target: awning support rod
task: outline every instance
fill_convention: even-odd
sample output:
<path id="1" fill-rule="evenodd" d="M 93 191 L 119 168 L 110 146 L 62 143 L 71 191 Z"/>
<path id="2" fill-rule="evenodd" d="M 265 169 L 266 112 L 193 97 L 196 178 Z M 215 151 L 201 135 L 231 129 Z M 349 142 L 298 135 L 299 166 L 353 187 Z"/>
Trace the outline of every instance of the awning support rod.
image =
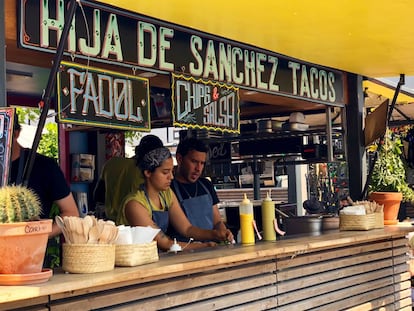
<path id="1" fill-rule="evenodd" d="M 22 182 L 23 180 L 23 186 L 27 186 L 28 182 L 33 166 L 35 157 L 47 116 L 50 106 L 50 98 L 54 89 L 55 85 L 56 76 L 58 72 L 61 60 L 64 52 L 64 48 L 67 41 L 68 35 L 77 6 L 77 0 L 70 0 L 68 10 L 66 15 L 65 13 L 65 22 L 56 52 L 52 68 L 50 72 L 46 88 L 42 99 L 40 103 L 44 102 L 43 103 L 41 109 L 42 109 L 32 146 L 28 159 L 24 168 Z M 20 180 L 15 183 L 19 184 Z"/>
<path id="2" fill-rule="evenodd" d="M 370 184 L 373 172 L 374 167 L 378 158 L 378 156 L 379 152 L 382 147 L 382 144 L 379 144 L 377 150 L 374 155 L 374 158 L 369 168 L 368 176 L 367 177 L 364 188 L 362 192 L 360 200 L 362 200 L 366 199 L 368 191 L 369 184 Z M 400 91 L 401 86 L 405 84 L 405 76 L 404 74 L 400 74 L 400 79 L 396 87 L 392 101 L 392 102 L 389 108 L 386 123 L 386 127 L 388 127 L 392 114 L 393 111 L 396 104 L 397 98 Z M 384 135 L 382 135 L 380 139 L 381 142 L 384 139 Z"/>
<path id="3" fill-rule="evenodd" d="M 409 116 L 408 116 L 398 108 L 396 107 L 394 107 L 395 110 L 408 121 L 409 121 L 411 120 Z"/>

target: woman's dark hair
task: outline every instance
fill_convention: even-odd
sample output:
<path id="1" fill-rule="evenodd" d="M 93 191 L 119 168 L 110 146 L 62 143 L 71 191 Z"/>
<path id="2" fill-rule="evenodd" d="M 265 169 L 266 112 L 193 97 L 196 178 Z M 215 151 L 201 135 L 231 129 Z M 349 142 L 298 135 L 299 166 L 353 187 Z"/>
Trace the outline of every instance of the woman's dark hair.
<path id="1" fill-rule="evenodd" d="M 176 150 L 176 154 L 179 154 L 183 156 L 183 157 L 187 155 L 190 151 L 194 150 L 200 152 L 208 153 L 209 150 L 207 145 L 202 141 L 196 138 L 192 137 L 188 137 L 179 142 L 179 143 Z"/>
<path id="2" fill-rule="evenodd" d="M 160 167 L 164 161 L 172 157 L 171 153 L 168 148 L 164 147 L 160 147 L 151 150 L 147 152 L 144 156 L 140 157 L 140 161 L 138 162 L 138 166 L 141 170 L 143 172 L 146 170 L 153 172 L 157 169 L 156 168 Z"/>
<path id="3" fill-rule="evenodd" d="M 145 136 L 141 139 L 139 146 L 138 144 L 135 149 L 135 153 L 136 163 L 138 167 L 138 163 L 142 161 L 143 157 L 149 152 L 153 150 L 158 148 L 163 147 L 163 142 L 157 136 L 150 134 Z"/>

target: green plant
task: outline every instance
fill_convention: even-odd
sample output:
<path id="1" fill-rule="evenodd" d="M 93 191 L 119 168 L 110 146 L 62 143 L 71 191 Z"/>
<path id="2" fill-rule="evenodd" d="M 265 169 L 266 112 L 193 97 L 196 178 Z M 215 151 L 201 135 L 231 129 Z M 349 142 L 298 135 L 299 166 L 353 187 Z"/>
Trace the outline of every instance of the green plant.
<path id="1" fill-rule="evenodd" d="M 402 192 L 404 202 L 410 202 L 414 201 L 414 190 L 408 186 L 406 175 L 406 165 L 402 159 L 402 147 L 403 145 L 400 137 L 389 130 L 387 130 L 383 140 L 375 145 L 378 151 L 378 158 L 374 166 L 370 183 L 368 188 L 368 192 Z"/>
<path id="2" fill-rule="evenodd" d="M 57 160 L 58 158 L 58 133 L 57 124 L 55 123 L 47 123 L 45 126 L 47 132 L 42 134 L 42 137 L 40 142 L 38 148 L 37 152 L 48 157 L 53 158 Z"/>
<path id="3" fill-rule="evenodd" d="M 11 223 L 34 220 L 34 219 L 38 219 L 41 211 L 41 206 L 40 201 L 37 195 L 30 189 L 26 187 L 13 185 L 11 186 L 4 186 L 0 188 L 0 223 Z"/>
<path id="4" fill-rule="evenodd" d="M 133 145 L 136 141 L 137 140 L 142 137 L 142 133 L 138 131 L 126 131 L 125 134 L 125 140 L 127 144 Z"/>
<path id="5" fill-rule="evenodd" d="M 37 151 L 37 152 L 41 154 L 58 160 L 58 128 L 56 123 L 51 122 L 45 124 L 46 133 L 42 134 Z M 40 117 L 41 111 L 37 108 L 31 108 L 17 107 L 16 111 L 18 115 L 20 124 L 36 124 Z"/>

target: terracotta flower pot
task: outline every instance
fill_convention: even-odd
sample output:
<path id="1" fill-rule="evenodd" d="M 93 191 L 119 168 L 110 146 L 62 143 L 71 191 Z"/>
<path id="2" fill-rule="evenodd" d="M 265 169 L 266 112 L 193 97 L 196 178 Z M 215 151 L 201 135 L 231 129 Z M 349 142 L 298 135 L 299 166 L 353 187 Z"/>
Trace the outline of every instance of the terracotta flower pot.
<path id="1" fill-rule="evenodd" d="M 0 274 L 22 274 L 41 273 L 48 240 L 48 235 L 52 229 L 52 220 L 50 219 L 37 221 L 0 224 Z"/>
<path id="2" fill-rule="evenodd" d="M 398 223 L 398 214 L 400 206 L 402 199 L 402 193 L 398 192 L 372 192 L 369 196 L 370 200 L 384 205 L 384 225 L 394 225 Z"/>

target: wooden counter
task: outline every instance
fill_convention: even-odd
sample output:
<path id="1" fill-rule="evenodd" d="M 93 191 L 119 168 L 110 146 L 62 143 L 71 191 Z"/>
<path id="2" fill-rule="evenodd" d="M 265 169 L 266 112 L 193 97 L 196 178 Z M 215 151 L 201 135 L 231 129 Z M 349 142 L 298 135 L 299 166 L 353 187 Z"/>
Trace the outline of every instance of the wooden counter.
<path id="1" fill-rule="evenodd" d="M 0 286 L 0 310 L 8 310 L 29 307 L 24 310 L 86 310 L 110 307 L 117 310 L 154 310 L 178 308 L 182 310 L 211 310 L 228 308 L 250 310 L 278 309 L 283 310 L 302 310 L 315 308 L 327 310 L 337 310 L 341 309 L 368 310 L 382 308 L 381 310 L 411 310 L 411 285 L 407 262 L 406 234 L 414 228 L 410 227 L 393 226 L 369 231 L 335 231 L 318 236 L 281 239 L 274 243 L 260 242 L 253 246 L 222 246 L 212 249 L 188 253 L 162 254 L 159 262 L 135 267 L 117 268 L 109 272 L 89 274 L 66 274 L 56 270 L 49 281 L 38 285 L 16 286 Z"/>

